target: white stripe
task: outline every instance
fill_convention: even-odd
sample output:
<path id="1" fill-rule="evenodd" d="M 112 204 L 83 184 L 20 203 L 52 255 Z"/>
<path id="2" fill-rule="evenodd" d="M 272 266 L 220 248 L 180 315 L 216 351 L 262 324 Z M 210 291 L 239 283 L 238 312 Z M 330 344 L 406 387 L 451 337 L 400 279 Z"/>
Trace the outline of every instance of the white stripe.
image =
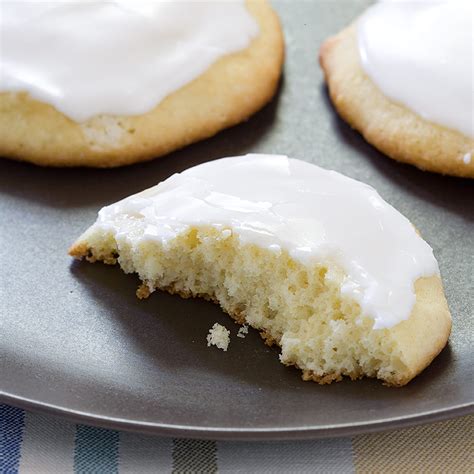
<path id="1" fill-rule="evenodd" d="M 75 424 L 61 420 L 58 418 L 25 412 L 25 426 L 24 430 L 19 469 L 20 474 L 27 474 L 31 473 L 38 474 L 64 474 L 73 473 L 74 446 L 75 436 Z"/>
<path id="2" fill-rule="evenodd" d="M 124 432 L 121 432 L 119 446 L 119 472 L 124 474 L 128 473 L 132 474 L 141 473 L 139 474 L 170 472 L 172 471 L 172 455 L 173 443 L 171 438 L 161 438 L 141 435 Z"/>
<path id="3" fill-rule="evenodd" d="M 291 472 L 306 473 L 354 473 L 351 438 L 335 438 L 310 441 L 264 442 L 217 442 L 217 460 L 219 473 L 287 473 Z"/>

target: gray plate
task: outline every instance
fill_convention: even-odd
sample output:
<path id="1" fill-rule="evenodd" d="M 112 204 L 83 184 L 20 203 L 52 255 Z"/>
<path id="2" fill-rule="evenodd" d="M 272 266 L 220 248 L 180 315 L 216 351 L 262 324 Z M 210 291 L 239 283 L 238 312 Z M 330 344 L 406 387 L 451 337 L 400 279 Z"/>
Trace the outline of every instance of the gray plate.
<path id="1" fill-rule="evenodd" d="M 46 169 L 5 160 L 0 161 L 1 224 L 0 389 L 5 403 L 58 414 L 80 421 L 110 427 L 177 436 L 246 439 L 299 438 L 350 434 L 409 425 L 469 413 L 473 408 L 471 338 L 474 289 L 472 279 L 474 192 L 473 182 L 426 173 L 391 161 L 373 149 L 336 117 L 329 102 L 315 56 L 322 39 L 348 23 L 369 2 L 278 2 L 286 33 L 287 53 L 284 82 L 275 101 L 248 122 L 170 156 L 145 164 L 113 170 Z M 299 371 L 279 364 L 277 350 L 266 347 L 254 330 L 244 340 L 236 338 L 237 326 L 213 304 L 156 293 L 146 301 L 136 300 L 137 278 L 101 264 L 73 263 L 67 255 L 68 246 L 94 220 L 99 207 L 153 185 L 177 171 L 210 159 L 250 152 L 286 153 L 339 171 L 375 186 L 384 198 L 400 210 L 420 229 L 438 257 L 454 322 L 450 344 L 423 374 L 403 389 L 386 388 L 376 381 L 341 382 L 327 387 L 301 381 Z M 231 328 L 232 338 L 228 353 L 206 347 L 205 334 L 215 321 Z"/>

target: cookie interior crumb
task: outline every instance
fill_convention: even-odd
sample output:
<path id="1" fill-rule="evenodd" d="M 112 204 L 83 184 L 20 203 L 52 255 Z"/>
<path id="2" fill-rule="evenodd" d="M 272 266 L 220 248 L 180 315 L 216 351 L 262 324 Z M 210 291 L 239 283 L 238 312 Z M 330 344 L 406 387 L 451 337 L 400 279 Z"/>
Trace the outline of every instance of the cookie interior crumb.
<path id="1" fill-rule="evenodd" d="M 209 333 L 206 338 L 207 340 L 207 346 L 209 347 L 213 345 L 222 350 L 226 352 L 230 343 L 230 331 L 223 326 L 217 323 L 215 323 L 209 331 Z"/>
<path id="2" fill-rule="evenodd" d="M 245 338 L 245 337 L 248 333 L 248 326 L 246 325 L 244 325 L 240 327 L 237 334 L 237 337 L 241 338 Z"/>
<path id="3" fill-rule="evenodd" d="M 344 375 L 355 379 L 365 376 L 378 378 L 390 385 L 404 385 L 427 365 L 444 346 L 450 332 L 451 320 L 439 276 L 420 278 L 415 284 L 417 301 L 409 319 L 390 329 L 372 330 L 374 320 L 361 312 L 360 306 L 352 299 L 340 292 L 346 274 L 333 262 L 320 262 L 309 267 L 295 260 L 286 252 L 277 253 L 249 244 L 243 244 L 235 234 L 208 226 L 192 227 L 167 243 L 166 247 L 152 241 L 143 242 L 139 247 L 133 247 L 129 240 L 117 240 L 112 232 L 92 226 L 70 250 L 71 255 L 93 262 L 118 263 L 126 273 L 137 272 L 142 282 L 138 296 L 142 299 L 150 294 L 150 290 L 161 289 L 187 297 L 200 296 L 217 303 L 240 324 L 247 324 L 258 330 L 268 345 L 277 344 L 281 347 L 280 361 L 286 365 L 295 365 L 303 371 L 303 380 L 312 380 L 323 384 L 341 380 Z M 226 350 L 229 343 L 229 331 L 216 323 L 208 336 L 207 343 Z"/>

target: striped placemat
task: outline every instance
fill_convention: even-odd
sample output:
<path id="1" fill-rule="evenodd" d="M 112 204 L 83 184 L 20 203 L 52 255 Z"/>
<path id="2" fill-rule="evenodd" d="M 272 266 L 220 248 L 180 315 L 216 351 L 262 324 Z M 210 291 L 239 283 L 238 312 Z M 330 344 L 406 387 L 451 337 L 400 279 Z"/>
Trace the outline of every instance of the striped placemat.
<path id="1" fill-rule="evenodd" d="M 257 473 L 320 472 L 324 473 L 377 472 L 411 473 L 416 472 L 440 472 L 466 473 L 474 471 L 473 453 L 474 415 L 429 425 L 378 434 L 357 436 L 353 438 L 338 438 L 308 441 L 270 442 L 233 442 L 162 438 L 109 430 L 70 423 L 59 418 L 26 412 L 20 409 L 0 404 L 0 473 L 130 473 L 152 473 L 163 472 L 186 473 Z"/>

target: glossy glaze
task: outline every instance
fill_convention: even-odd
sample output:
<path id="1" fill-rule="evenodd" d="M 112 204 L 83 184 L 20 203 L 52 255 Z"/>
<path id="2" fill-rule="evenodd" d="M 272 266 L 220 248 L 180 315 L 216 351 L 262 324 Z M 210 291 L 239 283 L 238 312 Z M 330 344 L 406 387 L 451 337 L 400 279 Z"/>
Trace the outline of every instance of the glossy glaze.
<path id="1" fill-rule="evenodd" d="M 19 0 L 1 0 L 0 30 L 2 37 L 2 53 L 0 57 L 0 91 L 13 92 L 28 92 L 31 97 L 51 105 L 74 121 L 81 122 L 99 114 L 128 115 L 142 114 L 151 110 L 168 95 L 190 82 L 204 72 L 217 60 L 225 55 L 246 48 L 259 31 L 258 25 L 247 10 L 243 0 L 233 0 L 228 2 L 162 1 L 151 2 L 127 0 L 118 0 L 93 2 L 75 0 L 63 2 L 27 2 Z"/>
<path id="2" fill-rule="evenodd" d="M 222 239 L 235 233 L 243 244 L 253 244 L 277 253 L 285 251 L 293 258 L 309 266 L 319 263 L 341 266 L 346 275 L 341 292 L 353 298 L 361 305 L 363 313 L 373 318 L 375 329 L 391 327 L 409 317 L 415 301 L 414 283 L 418 278 L 438 274 L 438 266 L 430 246 L 420 237 L 407 219 L 382 199 L 372 187 L 338 173 L 298 160 L 279 155 L 254 154 L 239 157 L 225 158 L 200 165 L 174 175 L 158 185 L 102 209 L 95 225 L 113 233 L 118 243 L 123 239 L 135 247 L 146 241 L 157 241 L 164 245 L 193 226 L 214 226 L 222 231 Z"/>
<path id="3" fill-rule="evenodd" d="M 427 120 L 458 131 L 467 136 L 474 137 L 473 32 L 474 3 L 470 0 L 382 0 L 367 10 L 358 21 L 358 42 L 362 66 L 368 75 L 387 97 L 404 105 Z"/>

